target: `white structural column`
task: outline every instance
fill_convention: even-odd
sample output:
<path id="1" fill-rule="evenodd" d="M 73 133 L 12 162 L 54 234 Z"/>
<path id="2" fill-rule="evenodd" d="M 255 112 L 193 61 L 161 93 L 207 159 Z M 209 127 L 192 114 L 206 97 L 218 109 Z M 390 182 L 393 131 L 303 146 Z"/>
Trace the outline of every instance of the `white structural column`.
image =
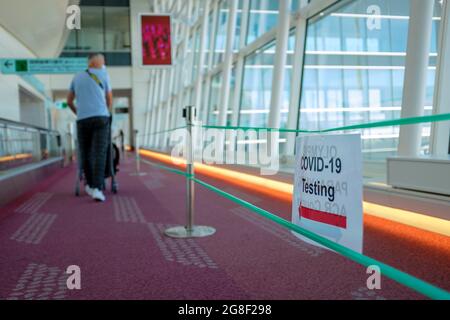
<path id="1" fill-rule="evenodd" d="M 300 109 L 300 101 L 302 89 L 303 68 L 305 57 L 306 34 L 307 28 L 307 19 L 300 15 L 298 15 L 296 23 L 295 43 L 293 66 L 291 84 L 291 88 L 287 128 L 290 129 L 297 129 Z M 287 141 L 285 153 L 289 156 L 295 155 L 295 141 L 297 134 L 295 133 L 287 133 Z M 302 0 L 300 3 L 300 8 L 306 6 L 308 0 Z"/>
<path id="2" fill-rule="evenodd" d="M 209 28 L 208 23 L 209 19 L 209 15 L 210 1 L 204 1 L 204 6 L 203 15 L 201 25 L 201 34 L 199 52 L 200 56 L 199 59 L 198 72 L 196 81 L 195 106 L 197 110 L 201 110 L 202 100 L 202 87 L 203 81 L 204 67 L 206 59 L 206 43 L 208 35 Z"/>
<path id="3" fill-rule="evenodd" d="M 161 73 L 162 75 L 160 80 L 161 82 L 160 91 L 158 97 L 157 103 L 158 109 L 157 123 L 156 128 L 157 128 L 157 132 L 160 132 L 165 129 L 163 129 L 163 111 L 164 113 L 163 106 L 164 108 L 163 100 L 165 89 L 166 84 L 167 70 L 162 70 Z M 161 134 L 157 134 L 156 137 L 156 147 L 159 149 L 162 138 Z"/>
<path id="4" fill-rule="evenodd" d="M 220 11 L 220 2 L 218 1 L 214 1 L 212 9 L 213 18 L 212 23 L 211 30 L 211 34 L 216 36 L 211 36 L 211 40 L 209 44 L 209 49 L 208 62 L 208 70 L 211 70 L 213 67 L 213 62 L 215 46 L 215 41 L 216 41 L 215 37 L 217 37 L 218 27 L 218 22 Z"/>
<path id="5" fill-rule="evenodd" d="M 402 105 L 402 118 L 421 116 L 424 114 L 424 109 L 426 94 L 427 76 L 429 61 L 432 27 L 432 21 L 434 5 L 435 1 L 411 0 L 411 9 L 409 25 L 408 43 Z M 412 125 L 400 127 L 400 135 L 398 152 L 399 156 L 414 157 L 420 155 L 420 150 L 422 135 L 422 125 Z"/>
<path id="6" fill-rule="evenodd" d="M 166 112 L 165 115 L 164 130 L 166 130 L 166 132 L 163 136 L 163 143 L 162 147 L 164 148 L 168 146 L 168 138 L 170 134 L 167 130 L 170 130 L 170 119 L 172 106 L 171 91 L 172 86 L 174 78 L 174 70 L 172 67 L 169 71 L 168 69 L 169 76 L 167 84 L 167 88 L 165 100 L 166 100 L 165 108 Z"/>
<path id="7" fill-rule="evenodd" d="M 188 55 L 187 56 L 188 48 L 188 40 L 191 29 L 190 25 L 185 24 L 183 28 L 183 42 L 181 45 L 181 62 L 180 60 L 181 65 L 179 79 L 176 81 L 179 81 L 178 91 L 180 99 L 178 99 L 178 103 L 182 107 L 177 111 L 176 118 L 176 125 L 182 125 L 184 119 L 182 117 L 181 110 L 183 110 L 185 106 L 184 91 L 185 84 L 186 80 L 186 74 L 187 76 L 186 68 L 192 68 L 192 66 L 186 63 Z M 187 10 L 186 11 L 187 22 L 188 20 L 190 23 L 191 17 L 193 3 L 193 0 L 188 0 L 187 5 L 185 5 L 183 10 Z"/>
<path id="8" fill-rule="evenodd" d="M 155 135 L 156 129 L 157 105 L 158 94 L 160 85 L 160 81 L 161 71 L 157 69 L 155 77 L 155 85 L 154 83 L 155 88 L 153 91 L 152 104 L 152 108 L 151 110 L 152 114 L 151 123 L 151 127 L 150 125 L 151 130 L 150 134 L 151 134 L 149 143 L 152 148 L 155 144 L 155 139 L 156 139 Z"/>
<path id="9" fill-rule="evenodd" d="M 174 45 L 176 46 L 174 57 L 173 56 L 175 63 L 173 73 L 173 78 L 171 90 L 171 98 L 173 98 L 179 91 L 180 80 L 182 72 L 182 62 L 179 57 L 179 53 L 182 49 L 182 45 L 180 45 L 180 40 L 183 36 L 184 28 L 181 22 L 177 22 L 176 33 L 176 37 Z M 172 108 L 172 118 L 170 128 L 176 127 L 179 107 L 180 103 L 179 104 L 179 99 L 173 99 Z M 182 5 L 186 5 L 185 1 L 174 0 L 176 1 L 176 11 L 179 15 L 183 9 Z"/>
<path id="10" fill-rule="evenodd" d="M 132 112 L 130 115 L 130 121 L 132 125 L 132 130 L 138 130 L 140 135 L 144 134 L 146 118 L 145 116 L 148 110 L 146 102 L 148 98 L 149 80 L 150 72 L 142 68 L 140 64 L 141 57 L 139 47 L 140 49 L 140 36 L 141 32 L 139 30 L 139 13 L 144 12 L 149 12 L 151 9 L 149 0 L 135 0 L 130 2 L 130 34 L 132 51 L 131 49 L 132 59 L 131 73 L 132 91 Z M 130 131 L 131 140 L 131 144 L 135 146 L 134 135 Z"/>
<path id="11" fill-rule="evenodd" d="M 267 17 L 269 13 L 269 5 L 268 0 L 262 0 L 258 2 L 255 1 L 254 4 L 256 4 L 256 6 L 251 6 L 249 10 L 253 11 L 258 14 L 258 29 L 256 37 L 257 38 L 262 35 L 266 32 L 267 24 Z M 259 7 L 258 8 L 258 3 L 261 6 Z M 280 5 L 281 3 L 283 1 L 280 1 Z"/>
<path id="12" fill-rule="evenodd" d="M 231 126 L 237 126 L 239 121 L 240 113 L 241 92 L 243 80 L 244 72 L 244 66 L 245 56 L 240 54 L 238 60 L 236 64 L 236 82 L 234 90 L 234 99 L 232 107 L 232 113 Z M 246 44 L 246 39 L 248 27 L 249 20 L 250 0 L 243 0 L 243 5 L 241 17 L 241 29 L 239 45 L 239 49 L 243 48 Z"/>
<path id="13" fill-rule="evenodd" d="M 202 107 L 202 110 L 200 114 L 200 119 L 203 123 L 207 124 L 209 104 L 209 100 L 211 85 L 211 77 L 209 74 L 206 79 L 205 97 L 206 97 Z M 211 34 L 217 36 L 217 31 L 218 17 L 220 8 L 219 5 L 219 1 L 215 1 L 213 8 L 213 19 L 211 29 Z M 213 67 L 213 59 L 215 47 L 215 38 L 211 36 L 211 40 L 209 44 L 209 50 L 207 68 L 209 72 Z"/>
<path id="14" fill-rule="evenodd" d="M 152 99 L 152 122 L 151 120 L 152 128 L 152 133 L 153 133 L 150 138 L 150 143 L 152 147 L 155 146 L 155 142 L 158 137 L 154 135 L 158 130 L 158 125 L 157 121 L 158 113 L 158 105 L 157 100 L 156 100 L 159 94 L 160 88 L 160 71 L 156 71 L 155 82 Z M 153 3 L 153 12 L 157 13 L 161 13 L 162 7 L 159 1 L 158 0 L 154 0 Z"/>
<path id="15" fill-rule="evenodd" d="M 434 101 L 434 114 L 441 114 L 450 113 L 450 92 L 449 88 L 450 78 L 450 4 L 448 0 L 443 2 L 443 10 L 442 19 L 440 25 L 440 34 L 439 38 L 440 48 L 438 55 L 438 57 Z M 431 151 L 434 156 L 445 156 L 450 154 L 450 121 L 433 124 L 432 129 Z"/>
<path id="16" fill-rule="evenodd" d="M 272 84 L 271 107 L 269 115 L 268 124 L 270 128 L 280 128 L 280 120 L 283 92 L 285 79 L 288 44 L 289 37 L 290 17 L 291 0 L 279 1 L 279 15 L 278 19 L 279 23 L 277 33 L 277 40 Z"/>
<path id="17" fill-rule="evenodd" d="M 148 145 L 149 134 L 151 130 L 150 126 L 151 112 L 151 107 L 152 99 L 154 88 L 154 72 L 152 71 L 150 72 L 149 81 L 148 91 L 147 106 L 147 110 L 145 114 L 146 119 L 145 120 L 145 127 L 143 135 L 145 136 L 141 139 L 141 142 L 142 140 L 144 145 Z"/>
<path id="18" fill-rule="evenodd" d="M 173 118 L 172 113 L 175 111 L 172 109 L 176 109 L 173 102 L 172 96 L 174 89 L 177 68 L 175 64 L 179 62 L 175 62 L 172 66 L 169 71 L 169 77 L 168 86 L 165 99 L 167 100 L 166 107 L 167 111 L 166 112 L 166 119 L 164 128 L 167 130 L 173 129 L 171 121 L 171 118 Z M 170 132 L 165 132 L 163 140 L 163 148 L 167 147 L 169 142 Z M 173 50 L 172 56 L 173 62 L 177 55 L 177 51 L 178 47 L 175 45 L 172 50 Z M 175 39 L 179 38 L 178 27 L 174 31 L 176 36 Z"/>
<path id="19" fill-rule="evenodd" d="M 183 48 L 183 64 L 184 66 L 182 76 L 182 89 L 185 90 L 185 88 L 190 82 L 190 76 L 192 71 L 193 65 L 188 62 L 193 53 L 189 54 L 189 39 L 190 41 L 192 27 L 190 25 L 192 17 L 191 12 L 192 14 L 192 8 L 194 4 L 194 0 L 189 0 L 187 8 L 187 12 L 186 15 L 188 23 L 185 27 L 185 32 Z M 194 49 L 194 44 L 193 47 Z"/>
<path id="20" fill-rule="evenodd" d="M 235 29 L 236 29 L 237 17 L 238 0 L 229 0 L 229 13 L 227 30 L 226 47 L 223 65 L 223 78 L 220 96 L 219 113 L 219 126 L 226 126 L 228 104 L 229 106 L 229 94 L 231 82 L 232 65 L 233 61 L 233 49 Z"/>

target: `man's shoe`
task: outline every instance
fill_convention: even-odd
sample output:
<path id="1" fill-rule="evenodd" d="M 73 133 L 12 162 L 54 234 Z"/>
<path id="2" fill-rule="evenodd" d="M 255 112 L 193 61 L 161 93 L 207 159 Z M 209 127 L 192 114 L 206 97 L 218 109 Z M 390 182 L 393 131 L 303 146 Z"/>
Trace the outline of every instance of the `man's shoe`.
<path id="1" fill-rule="evenodd" d="M 100 202 L 104 202 L 106 199 L 105 194 L 104 196 L 103 192 L 98 189 L 94 189 L 92 195 L 92 197 L 95 201 Z"/>
<path id="2" fill-rule="evenodd" d="M 87 184 L 85 187 L 85 191 L 88 195 L 92 197 L 93 195 L 93 193 L 94 189 L 90 188 Z"/>

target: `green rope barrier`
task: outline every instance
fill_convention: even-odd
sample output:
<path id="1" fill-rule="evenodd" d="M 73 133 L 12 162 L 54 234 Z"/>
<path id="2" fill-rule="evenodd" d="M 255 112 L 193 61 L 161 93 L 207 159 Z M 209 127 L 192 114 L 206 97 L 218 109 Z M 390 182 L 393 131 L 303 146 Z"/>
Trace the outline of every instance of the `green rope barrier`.
<path id="1" fill-rule="evenodd" d="M 172 132 L 182 129 L 186 129 L 187 127 L 185 126 L 181 126 L 183 127 L 179 127 L 171 129 L 161 131 L 153 133 L 152 133 L 145 135 L 141 135 L 142 137 L 158 135 L 160 134 Z"/>
<path id="2" fill-rule="evenodd" d="M 209 129 L 232 130 L 242 130 L 246 131 L 250 130 L 259 131 L 272 131 L 288 133 L 326 133 L 340 131 L 344 131 L 360 129 L 365 129 L 385 127 L 411 125 L 429 123 L 435 123 L 439 122 L 450 121 L 450 113 L 446 114 L 442 114 L 416 117 L 399 119 L 376 122 L 354 125 L 340 127 L 328 129 L 320 130 L 304 130 L 286 129 L 282 129 L 262 127 L 250 127 L 228 126 L 202 126 L 202 128 Z"/>
<path id="3" fill-rule="evenodd" d="M 189 178 L 190 176 L 185 172 L 181 170 L 176 169 L 166 166 L 158 164 L 155 163 L 147 160 L 142 160 L 143 162 L 153 166 L 173 173 L 179 175 Z"/>
<path id="4" fill-rule="evenodd" d="M 366 267 L 373 265 L 379 266 L 382 274 L 391 279 L 416 291 L 430 298 L 440 300 L 450 300 L 450 293 L 404 272 L 347 248 L 300 227 L 273 214 L 250 203 L 236 197 L 183 172 L 183 171 L 146 161 L 143 161 L 159 168 L 185 177 L 194 181 L 198 184 L 252 211 L 288 229 L 304 236 L 340 254 L 349 259 Z M 323 133 L 361 129 L 409 125 L 450 121 L 450 114 L 435 115 L 384 121 L 355 125 L 341 127 L 323 130 L 310 131 L 306 130 L 281 129 L 257 127 L 209 126 L 202 126 L 202 128 L 210 129 L 237 130 L 274 131 L 292 133 Z M 174 131 L 187 127 L 181 127 L 175 129 L 163 131 L 156 134 Z"/>
<path id="5" fill-rule="evenodd" d="M 232 126 L 212 126 L 214 125 L 197 126 L 206 129 L 231 130 L 242 130 L 247 131 L 251 130 L 258 131 L 272 131 L 284 133 L 308 133 L 312 134 L 323 133 L 361 129 L 367 129 L 385 127 L 409 125 L 450 121 L 450 113 L 446 114 L 442 114 L 407 118 L 374 122 L 355 125 L 345 126 L 321 130 L 307 130 L 285 129 L 278 128 L 258 127 Z M 185 126 L 165 130 L 141 136 L 152 136 L 188 128 Z"/>
<path id="6" fill-rule="evenodd" d="M 444 290 L 388 265 L 366 256 L 343 246 L 287 221 L 274 214 L 219 189 L 205 182 L 187 174 L 183 171 L 149 161 L 144 160 L 145 163 L 178 175 L 183 176 L 194 181 L 198 184 L 221 196 L 254 212 L 265 218 L 270 220 L 288 229 L 304 236 L 313 241 L 320 244 L 365 267 L 375 265 L 379 267 L 383 275 L 424 295 L 432 299 L 441 300 L 450 300 L 450 293 Z"/>
<path id="7" fill-rule="evenodd" d="M 200 185 L 254 212 L 284 227 L 302 235 L 340 254 L 349 259 L 366 267 L 373 265 L 379 266 L 383 275 L 420 293 L 432 299 L 445 300 L 450 300 L 450 293 L 443 290 L 415 277 L 401 271 L 343 246 L 300 227 L 250 203 L 236 197 L 198 179 L 190 178 Z"/>

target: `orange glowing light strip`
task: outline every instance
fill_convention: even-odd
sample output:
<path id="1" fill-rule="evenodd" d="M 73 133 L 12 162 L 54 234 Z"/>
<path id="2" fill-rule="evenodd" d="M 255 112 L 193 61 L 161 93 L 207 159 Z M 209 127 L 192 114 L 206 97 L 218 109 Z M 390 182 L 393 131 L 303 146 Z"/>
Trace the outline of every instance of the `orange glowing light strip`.
<path id="1" fill-rule="evenodd" d="M 288 202 L 292 202 L 293 189 L 293 185 L 291 184 L 264 178 L 231 170 L 212 166 L 199 163 L 195 163 L 195 172 L 214 178 L 248 189 Z M 408 211 L 393 208 L 363 201 L 364 211 L 367 214 L 407 225 L 447 236 L 450 236 L 450 221 Z M 170 165 L 174 165 L 181 168 L 185 168 L 185 160 L 178 158 L 174 158 L 168 155 L 140 149 L 140 154 L 157 160 Z"/>
<path id="2" fill-rule="evenodd" d="M 262 193 L 266 195 L 280 199 L 284 201 L 291 201 L 293 192 L 293 186 L 290 184 L 263 178 L 227 169 L 215 167 L 199 163 L 195 163 L 195 172 L 214 178 L 216 178 L 230 183 L 236 185 Z M 174 165 L 183 168 L 185 167 L 185 160 L 177 158 L 172 158 L 171 156 L 146 150 L 140 150 L 140 155 L 151 157 L 167 164 Z"/>
<path id="3" fill-rule="evenodd" d="M 20 160 L 30 158 L 33 156 L 30 154 L 16 154 L 18 155 L 8 156 L 0 157 L 0 162 L 7 162 L 16 160 Z"/>

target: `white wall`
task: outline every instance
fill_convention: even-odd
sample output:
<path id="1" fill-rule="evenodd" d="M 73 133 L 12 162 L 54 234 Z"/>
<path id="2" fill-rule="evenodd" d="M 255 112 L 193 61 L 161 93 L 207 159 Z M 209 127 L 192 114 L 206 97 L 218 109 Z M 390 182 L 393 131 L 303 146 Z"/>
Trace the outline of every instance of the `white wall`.
<path id="1" fill-rule="evenodd" d="M 79 0 L 42 0 L 38 1 L 20 0 L 12 1 L 0 1 L 0 58 L 37 58 L 39 57 L 50 58 L 58 56 L 62 47 L 66 40 L 68 34 L 68 30 L 65 26 L 66 16 L 66 9 L 69 4 L 78 4 Z M 19 86 L 24 87 L 28 91 L 40 99 L 45 100 L 45 97 L 32 86 L 20 77 L 12 75 L 4 75 L 0 73 L 0 117 L 16 121 L 20 121 L 20 111 Z M 49 81 L 49 76 L 36 76 L 37 79 L 46 85 Z M 51 96 L 50 92 L 46 86 L 46 95 Z M 47 119 L 47 113 L 44 118 Z"/>
<path id="2" fill-rule="evenodd" d="M 150 73 L 149 70 L 143 69 L 140 66 L 140 43 L 139 16 L 140 13 L 150 13 L 150 1 L 146 0 L 131 0 L 130 3 L 131 38 L 132 52 L 132 74 L 133 94 L 132 98 L 133 102 L 133 121 L 134 129 L 138 129 L 140 133 L 144 133 L 145 123 L 145 114 L 147 109 L 147 105 L 149 85 L 149 77 Z"/>
<path id="3" fill-rule="evenodd" d="M 3 118 L 16 121 L 20 121 L 20 112 L 19 89 L 20 85 L 38 97 L 44 99 L 43 95 L 40 93 L 20 77 L 13 75 L 4 75 L 0 73 L 0 118 Z M 36 58 L 27 47 L 14 37 L 10 33 L 0 26 L 0 59 L 5 58 Z M 36 77 L 41 81 L 45 81 L 45 77 Z"/>
<path id="4" fill-rule="evenodd" d="M 31 93 L 27 90 L 21 89 L 19 94 L 20 106 L 20 121 L 24 123 L 33 125 L 41 127 L 46 127 L 47 121 L 48 113 L 46 112 L 45 101 Z"/>
<path id="5" fill-rule="evenodd" d="M 36 56 L 46 58 L 54 57 L 59 55 L 61 49 L 64 44 L 69 31 L 66 27 L 66 16 L 67 18 L 66 8 L 71 4 L 78 4 L 79 1 L 69 0 L 40 0 L 36 1 L 28 0 L 0 0 L 0 25 L 14 36 L 14 38 L 25 44 L 28 49 Z"/>

